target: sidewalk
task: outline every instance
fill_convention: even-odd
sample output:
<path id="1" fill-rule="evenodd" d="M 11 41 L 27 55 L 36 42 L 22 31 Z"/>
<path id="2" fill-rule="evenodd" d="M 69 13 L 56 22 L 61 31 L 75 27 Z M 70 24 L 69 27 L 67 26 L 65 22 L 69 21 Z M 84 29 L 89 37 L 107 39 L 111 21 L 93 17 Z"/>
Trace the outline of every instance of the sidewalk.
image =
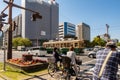
<path id="1" fill-rule="evenodd" d="M 46 74 L 42 74 L 42 75 L 35 76 L 25 79 L 22 80 L 59 80 L 56 78 L 52 78 L 50 75 Z"/>
<path id="2" fill-rule="evenodd" d="M 4 80 L 4 79 L 0 77 L 0 80 Z"/>
<path id="3" fill-rule="evenodd" d="M 43 73 L 31 76 L 29 76 L 28 78 L 24 78 L 20 80 L 65 80 L 63 79 L 62 79 L 61 75 L 56 73 L 54 77 L 51 77 L 46 71 L 44 72 Z M 10 79 L 9 79 L 5 76 L 0 74 L 0 80 L 12 80 Z M 72 75 L 71 80 L 75 80 L 75 78 L 77 77 L 73 76 Z M 84 78 L 85 75 L 80 76 L 82 77 L 83 76 Z M 90 71 L 85 71 L 88 72 Z"/>
<path id="4" fill-rule="evenodd" d="M 52 77 L 48 74 L 43 74 L 41 75 L 35 76 L 25 79 L 22 80 L 65 80 L 63 79 L 62 79 L 60 75 L 56 75 L 56 73 L 54 77 Z M 71 80 L 75 80 L 75 77 L 72 77 Z"/>
<path id="5" fill-rule="evenodd" d="M 7 78 L 7 77 L 0 74 L 0 80 L 11 80 Z"/>
<path id="6" fill-rule="evenodd" d="M 62 76 L 56 73 L 54 77 L 51 77 L 49 74 L 45 73 L 47 74 L 43 74 L 35 76 L 29 77 L 31 78 L 23 79 L 24 80 L 64 80 L 66 79 L 62 78 Z M 92 75 L 91 71 L 87 71 L 81 75 L 79 75 L 79 79 L 82 80 L 83 79 L 88 80 L 92 79 Z M 71 79 L 69 80 L 75 80 L 76 76 L 71 76 Z"/>

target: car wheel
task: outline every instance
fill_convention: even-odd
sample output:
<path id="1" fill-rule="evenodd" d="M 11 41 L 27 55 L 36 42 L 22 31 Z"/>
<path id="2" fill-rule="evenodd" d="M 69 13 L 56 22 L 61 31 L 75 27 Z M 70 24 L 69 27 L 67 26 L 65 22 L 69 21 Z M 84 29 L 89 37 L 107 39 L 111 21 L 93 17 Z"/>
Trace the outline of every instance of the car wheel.
<path id="1" fill-rule="evenodd" d="M 90 58 L 93 58 L 93 55 L 89 55 Z"/>

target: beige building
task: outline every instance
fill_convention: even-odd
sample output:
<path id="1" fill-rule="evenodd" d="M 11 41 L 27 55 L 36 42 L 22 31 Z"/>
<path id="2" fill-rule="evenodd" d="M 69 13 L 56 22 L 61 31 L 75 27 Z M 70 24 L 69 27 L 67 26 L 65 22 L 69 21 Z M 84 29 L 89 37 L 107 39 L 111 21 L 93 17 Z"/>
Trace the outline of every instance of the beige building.
<path id="1" fill-rule="evenodd" d="M 84 41 L 78 40 L 66 40 L 64 41 L 56 41 L 44 42 L 43 45 L 44 47 L 51 48 L 57 47 L 60 48 L 69 48 L 71 45 L 75 48 L 83 48 L 84 46 Z"/>
<path id="2" fill-rule="evenodd" d="M 78 24 L 76 30 L 76 35 L 78 40 L 86 40 L 90 41 L 90 26 L 84 23 L 80 23 L 82 24 Z"/>

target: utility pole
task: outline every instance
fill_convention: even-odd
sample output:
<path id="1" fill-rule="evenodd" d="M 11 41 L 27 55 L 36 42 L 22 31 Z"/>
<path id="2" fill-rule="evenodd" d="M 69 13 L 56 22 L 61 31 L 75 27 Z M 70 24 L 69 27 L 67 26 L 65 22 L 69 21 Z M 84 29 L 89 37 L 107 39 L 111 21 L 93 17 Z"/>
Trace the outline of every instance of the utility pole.
<path id="1" fill-rule="evenodd" d="M 12 7 L 15 7 L 29 11 L 33 13 L 31 17 L 32 17 L 32 21 L 36 21 L 36 19 L 42 19 L 42 16 L 39 14 L 40 13 L 33 10 L 25 8 L 15 4 L 13 4 L 14 0 L 8 0 L 10 1 L 3 0 L 4 2 L 8 4 L 9 5 L 5 7 L 5 9 L 0 13 L 2 13 L 8 8 L 9 9 L 8 12 L 9 12 L 8 15 L 8 24 L 10 25 L 8 31 L 8 42 L 7 46 L 8 44 L 7 49 L 7 59 L 12 59 L 12 27 L 15 25 L 13 24 L 12 23 Z M 5 24 L 7 23 L 3 22 L 1 22 Z"/>
<path id="2" fill-rule="evenodd" d="M 14 0 L 10 0 L 8 6 L 9 10 L 9 14 L 7 15 L 9 15 L 8 20 L 8 22 L 10 25 L 8 32 L 8 42 L 7 55 L 7 59 L 12 59 L 12 5 Z"/>
<path id="3" fill-rule="evenodd" d="M 109 33 L 109 29 L 108 31 L 109 28 L 109 25 L 107 23 L 106 25 L 107 33 L 106 31 L 107 41 L 110 39 Z"/>
<path id="4" fill-rule="evenodd" d="M 110 25 L 106 24 L 107 32 L 108 35 L 109 33 L 108 28 L 109 30 L 109 26 Z"/>

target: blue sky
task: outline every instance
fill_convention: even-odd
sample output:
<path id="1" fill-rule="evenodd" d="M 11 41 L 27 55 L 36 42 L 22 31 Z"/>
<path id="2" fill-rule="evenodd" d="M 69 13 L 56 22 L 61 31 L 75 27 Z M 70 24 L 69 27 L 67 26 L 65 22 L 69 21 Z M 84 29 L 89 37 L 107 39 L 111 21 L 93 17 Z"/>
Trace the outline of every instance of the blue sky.
<path id="1" fill-rule="evenodd" d="M 120 40 L 120 0 L 56 0 L 57 3 L 59 3 L 59 20 L 60 24 L 62 22 L 68 22 L 72 23 L 76 25 L 81 23 L 82 22 L 86 23 L 86 24 L 90 25 L 91 31 L 91 41 L 95 36 L 100 35 L 106 33 L 106 26 L 104 25 L 108 24 L 110 26 L 109 29 L 109 33 L 111 37 L 112 38 L 116 38 Z M 2 1 L 4 0 L 0 0 L 0 11 L 2 11 L 3 10 L 5 6 L 8 6 Z M 14 8 L 13 11 L 13 17 L 19 14 L 20 14 L 20 9 Z M 14 0 L 15 3 L 19 5 L 21 4 L 21 0 Z"/>

